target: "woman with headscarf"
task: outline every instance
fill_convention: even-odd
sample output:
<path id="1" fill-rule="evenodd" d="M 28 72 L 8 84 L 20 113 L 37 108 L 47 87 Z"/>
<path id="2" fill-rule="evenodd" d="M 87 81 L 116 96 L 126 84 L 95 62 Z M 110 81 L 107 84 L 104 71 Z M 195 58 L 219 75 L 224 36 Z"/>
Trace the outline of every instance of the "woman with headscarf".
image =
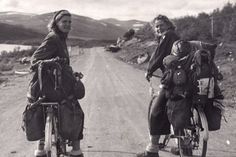
<path id="1" fill-rule="evenodd" d="M 55 12 L 55 13 L 51 21 L 50 21 L 48 26 L 49 32 L 48 34 L 42 43 L 34 53 L 32 56 L 31 64 L 32 62 L 32 67 L 39 62 L 43 60 L 46 60 L 56 58 L 62 58 L 66 60 L 63 67 L 61 68 L 70 67 L 70 61 L 67 47 L 66 40 L 71 29 L 71 14 L 66 10 L 62 10 Z M 82 150 L 81 152 L 80 145 L 80 141 L 83 137 L 83 128 L 80 133 L 79 138 L 76 140 L 72 141 L 72 150 L 70 154 L 71 157 L 83 157 Z M 38 147 L 36 151 L 35 149 L 35 156 L 38 157 L 42 157 L 46 156 L 46 153 L 44 149 L 44 140 L 40 140 L 38 144 Z M 82 116 L 82 121 L 84 121 L 83 117 L 85 116 L 83 114 Z M 81 107 L 80 108 L 82 111 Z"/>

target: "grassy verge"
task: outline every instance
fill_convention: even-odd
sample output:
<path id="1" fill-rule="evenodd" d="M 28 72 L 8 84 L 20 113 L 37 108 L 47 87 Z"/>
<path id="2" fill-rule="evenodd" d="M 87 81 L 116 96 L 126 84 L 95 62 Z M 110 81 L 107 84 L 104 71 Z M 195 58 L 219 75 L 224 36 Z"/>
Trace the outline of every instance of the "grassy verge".
<path id="1" fill-rule="evenodd" d="M 7 71 L 8 71 L 12 70 L 14 66 L 18 60 L 24 57 L 28 57 L 32 56 L 33 52 L 37 49 L 34 47 L 30 48 L 32 49 L 26 50 L 16 50 L 9 52 L 2 52 L 0 56 L 0 72 Z"/>

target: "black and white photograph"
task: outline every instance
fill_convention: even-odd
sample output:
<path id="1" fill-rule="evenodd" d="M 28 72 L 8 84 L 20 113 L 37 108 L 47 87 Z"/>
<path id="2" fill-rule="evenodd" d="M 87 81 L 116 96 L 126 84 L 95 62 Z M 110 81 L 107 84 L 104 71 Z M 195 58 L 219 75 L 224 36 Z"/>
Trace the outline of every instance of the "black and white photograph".
<path id="1" fill-rule="evenodd" d="M 0 147 L 0 157 L 176 157 L 236 157 L 236 69 L 236 0 L 108 0 L 11 0 L 0 0 L 0 139 L 2 143 Z"/>

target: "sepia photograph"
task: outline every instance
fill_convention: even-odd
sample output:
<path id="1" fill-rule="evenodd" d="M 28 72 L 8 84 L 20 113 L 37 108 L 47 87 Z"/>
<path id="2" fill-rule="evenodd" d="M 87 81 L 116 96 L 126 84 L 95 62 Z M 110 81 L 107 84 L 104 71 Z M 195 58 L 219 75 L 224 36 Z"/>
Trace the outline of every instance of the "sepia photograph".
<path id="1" fill-rule="evenodd" d="M 0 147 L 0 157 L 179 157 L 236 157 L 236 80 L 236 13 L 236 0 L 125 0 L 49 0 L 45 1 L 37 0 L 0 0 L 0 139 L 2 143 Z"/>

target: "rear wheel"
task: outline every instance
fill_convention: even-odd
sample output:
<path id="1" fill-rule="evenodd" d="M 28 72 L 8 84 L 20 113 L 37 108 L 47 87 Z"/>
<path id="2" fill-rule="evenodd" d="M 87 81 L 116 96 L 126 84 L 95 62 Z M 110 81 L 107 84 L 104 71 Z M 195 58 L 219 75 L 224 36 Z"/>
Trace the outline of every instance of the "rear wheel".
<path id="1" fill-rule="evenodd" d="M 54 136 L 53 140 L 54 139 L 52 147 L 52 157 L 64 157 L 64 156 L 66 153 L 66 143 L 64 139 L 63 141 L 63 138 L 59 135 L 58 126 L 59 128 L 58 123 L 58 119 L 55 117 L 53 117 L 53 131 L 54 135 L 53 138 Z"/>
<path id="2" fill-rule="evenodd" d="M 181 131 L 179 131 L 179 134 L 177 138 L 178 140 L 178 145 L 180 157 L 187 157 L 192 156 L 193 152 L 191 142 L 191 133 L 190 135 L 191 131 L 189 130 L 185 129 Z"/>
<path id="3" fill-rule="evenodd" d="M 45 131 L 45 149 L 47 157 L 51 157 L 52 140 L 52 113 L 48 113 L 46 118 Z"/>
<path id="4" fill-rule="evenodd" d="M 206 117 L 206 116 L 202 109 L 200 109 L 198 110 L 199 116 L 199 123 L 197 123 L 196 132 L 197 130 L 196 135 L 200 136 L 198 137 L 199 141 L 198 140 L 199 147 L 196 149 L 194 149 L 194 153 L 197 155 L 201 155 L 201 157 L 206 157 L 207 149 L 207 144 L 209 137 L 208 123 Z"/>
<path id="5" fill-rule="evenodd" d="M 60 157 L 65 155 L 66 153 L 66 142 L 60 138 L 58 138 L 57 141 L 56 145 L 57 153 L 57 157 Z"/>
<path id="6" fill-rule="evenodd" d="M 193 120 L 192 124 L 195 127 L 191 129 L 183 129 L 185 130 L 181 133 L 178 134 L 180 135 L 178 138 L 178 145 L 180 149 L 180 157 L 195 156 L 202 157 L 206 157 L 207 147 L 207 143 L 209 136 L 208 125 L 207 120 L 205 114 L 202 109 L 197 109 L 199 110 L 194 109 L 193 112 Z"/>

